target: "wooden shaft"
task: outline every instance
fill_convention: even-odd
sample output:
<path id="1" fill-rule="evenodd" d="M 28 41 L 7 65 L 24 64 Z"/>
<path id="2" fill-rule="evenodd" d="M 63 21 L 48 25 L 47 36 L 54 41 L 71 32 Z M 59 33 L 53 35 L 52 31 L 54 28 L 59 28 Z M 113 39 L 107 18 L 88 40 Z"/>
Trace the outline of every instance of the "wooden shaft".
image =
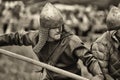
<path id="1" fill-rule="evenodd" d="M 44 63 L 36 60 L 34 60 L 30 58 L 20 55 L 17 54 L 12 52 L 1 49 L 0 48 L 0 53 L 1 53 L 8 56 L 21 60 L 35 65 L 42 67 L 54 72 L 68 77 L 72 78 L 76 80 L 89 80 L 89 79 L 82 77 L 78 75 L 72 73 L 58 68 Z"/>

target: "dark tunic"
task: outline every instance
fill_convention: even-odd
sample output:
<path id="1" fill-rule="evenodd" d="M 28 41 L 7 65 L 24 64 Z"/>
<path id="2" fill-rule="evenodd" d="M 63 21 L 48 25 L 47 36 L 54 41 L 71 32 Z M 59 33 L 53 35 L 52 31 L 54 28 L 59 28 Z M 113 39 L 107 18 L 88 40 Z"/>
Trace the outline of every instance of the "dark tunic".
<path id="1" fill-rule="evenodd" d="M 80 69 L 77 68 L 77 64 L 78 58 L 70 52 L 69 47 L 71 46 L 68 45 L 58 58 L 58 59 L 55 64 L 55 68 L 56 67 L 69 71 L 73 73 L 81 75 L 80 74 Z M 39 54 L 40 54 L 39 59 L 44 62 L 46 63 L 50 63 L 49 62 L 52 56 L 52 54 L 57 54 L 59 53 L 54 53 L 54 49 L 55 51 L 57 47 L 58 49 L 58 46 L 62 46 L 60 45 L 60 41 L 61 43 L 63 39 L 60 39 L 60 40 L 52 42 L 46 42 L 45 46 L 43 47 Z M 56 80 L 60 80 L 69 79 L 67 77 L 57 74 L 56 74 L 52 72 L 48 71 L 48 74 L 50 74 L 50 76 Z M 68 42 L 69 44 L 70 39 Z M 54 56 L 55 57 L 58 55 Z"/>

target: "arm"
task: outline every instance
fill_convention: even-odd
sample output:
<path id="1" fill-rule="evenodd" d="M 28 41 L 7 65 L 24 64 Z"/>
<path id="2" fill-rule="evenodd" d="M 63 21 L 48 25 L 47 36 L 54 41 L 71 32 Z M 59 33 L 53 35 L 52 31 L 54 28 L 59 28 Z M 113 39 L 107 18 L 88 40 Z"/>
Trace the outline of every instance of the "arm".
<path id="1" fill-rule="evenodd" d="M 86 54 L 85 53 L 89 50 L 85 47 L 84 48 L 84 44 L 79 37 L 74 35 L 75 36 L 72 36 L 70 41 L 69 46 L 70 49 L 69 49 L 73 55 L 78 61 L 77 60 L 77 64 L 78 70 L 79 68 L 81 72 L 81 76 L 85 77 L 90 79 L 92 76 L 92 74 L 88 71 L 87 66 L 84 65 L 85 59 L 82 58 L 86 58 L 82 56 Z M 87 60 L 89 60 L 88 58 Z M 87 61 L 86 60 L 86 62 L 87 62 Z"/>
<path id="2" fill-rule="evenodd" d="M 97 60 L 93 57 L 92 53 L 83 45 L 79 46 L 78 48 L 76 48 L 74 52 L 75 56 L 77 56 L 79 60 L 81 60 L 85 66 L 86 66 L 89 72 L 92 73 L 93 76 L 97 76 L 98 79 L 96 80 L 104 80 L 103 77 L 102 75 L 101 77 L 102 72 Z M 92 76 L 91 75 L 87 73 L 88 77 L 88 78 L 92 78 Z M 79 63 L 79 65 L 80 65 L 80 64 Z M 85 70 L 85 69 L 84 68 L 84 70 Z"/>
<path id="3" fill-rule="evenodd" d="M 91 77 L 92 79 L 92 76 L 89 71 L 91 71 L 91 73 L 95 74 L 93 75 L 101 74 L 102 73 L 96 59 L 95 59 L 90 51 L 85 47 L 83 43 L 80 39 L 79 37 L 75 36 L 71 39 L 70 44 L 70 49 L 73 54 L 73 56 L 75 56 L 78 60 L 78 67 L 81 71 L 81 75 L 90 79 Z"/>
<path id="4" fill-rule="evenodd" d="M 29 31 L 31 32 L 26 32 L 22 33 L 18 32 L 14 33 L 6 34 L 0 36 L 0 46 L 14 45 L 21 45 L 19 46 L 23 45 L 30 46 L 28 45 L 33 45 L 33 40 L 36 34 L 37 36 L 38 32 L 39 31 Z"/>

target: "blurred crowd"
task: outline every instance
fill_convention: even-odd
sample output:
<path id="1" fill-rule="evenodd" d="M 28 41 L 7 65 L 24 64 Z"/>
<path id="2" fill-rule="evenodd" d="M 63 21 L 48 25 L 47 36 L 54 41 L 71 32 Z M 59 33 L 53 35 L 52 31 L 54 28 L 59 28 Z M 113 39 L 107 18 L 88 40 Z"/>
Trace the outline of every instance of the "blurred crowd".
<path id="1" fill-rule="evenodd" d="M 78 5 L 69 5 L 59 4 L 55 4 L 55 5 L 63 14 L 63 15 L 65 22 L 65 29 L 74 33 L 79 36 L 84 37 L 89 37 L 91 38 L 95 36 L 92 36 L 101 33 L 102 33 L 107 30 L 105 29 L 107 28 L 105 22 L 105 18 L 108 12 L 107 10 L 97 10 L 99 9 L 95 6 L 90 5 L 86 6 Z M 32 6 L 26 6 L 23 2 L 19 1 L 11 1 L 13 2 L 8 2 L 0 3 L 0 34 L 9 33 L 18 31 L 22 32 L 23 31 L 36 30 L 38 29 L 40 25 L 39 20 L 40 15 L 40 11 L 36 10 L 37 9 L 30 7 Z"/>
<path id="2" fill-rule="evenodd" d="M 0 6 L 0 34 L 9 33 L 19 31 L 23 31 L 34 30 L 38 28 L 39 26 L 39 12 L 40 11 L 36 12 L 32 10 L 30 10 L 30 7 L 26 7 L 21 1 L 16 1 L 14 2 L 9 2 L 1 3 Z"/>
<path id="3" fill-rule="evenodd" d="M 90 42 L 94 40 L 104 32 L 106 31 L 106 28 L 107 30 L 105 19 L 106 21 L 106 16 L 108 12 L 108 10 L 100 10 L 96 7 L 98 6 L 88 5 L 89 6 L 76 5 L 71 5 L 73 6 L 69 5 L 58 4 L 54 5 L 61 10 L 64 16 L 64 18 L 67 30 L 74 32 L 75 34 L 81 37 L 82 40 L 86 42 L 86 41 L 90 41 Z"/>

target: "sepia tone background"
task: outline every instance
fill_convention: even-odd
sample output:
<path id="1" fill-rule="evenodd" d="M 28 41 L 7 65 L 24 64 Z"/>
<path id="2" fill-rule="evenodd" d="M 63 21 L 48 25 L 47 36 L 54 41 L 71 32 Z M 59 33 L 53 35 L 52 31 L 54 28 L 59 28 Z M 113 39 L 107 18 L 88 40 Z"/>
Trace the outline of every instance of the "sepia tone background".
<path id="1" fill-rule="evenodd" d="M 90 48 L 91 43 L 95 40 L 103 33 L 107 30 L 106 21 L 105 23 L 106 16 L 110 7 L 114 5 L 117 7 L 120 1 L 120 0 L 48 0 L 51 2 L 61 11 L 64 17 L 65 22 L 66 30 L 70 31 L 77 35 L 85 42 L 87 47 Z M 34 30 L 38 30 L 39 26 L 40 26 L 39 21 L 39 15 L 42 8 L 45 0 L 1 0 L 0 3 L 0 35 L 8 33 L 15 32 L 20 31 L 18 32 Z M 0 54 L 0 80 L 39 80 L 40 74 L 35 71 L 39 71 L 41 68 L 39 67 L 28 63 Z M 8 50 L 16 53 L 33 59 L 38 60 L 36 56 L 32 50 L 32 47 L 30 46 L 18 46 L 12 45 L 14 46 L 1 46 L 2 49 Z"/>

